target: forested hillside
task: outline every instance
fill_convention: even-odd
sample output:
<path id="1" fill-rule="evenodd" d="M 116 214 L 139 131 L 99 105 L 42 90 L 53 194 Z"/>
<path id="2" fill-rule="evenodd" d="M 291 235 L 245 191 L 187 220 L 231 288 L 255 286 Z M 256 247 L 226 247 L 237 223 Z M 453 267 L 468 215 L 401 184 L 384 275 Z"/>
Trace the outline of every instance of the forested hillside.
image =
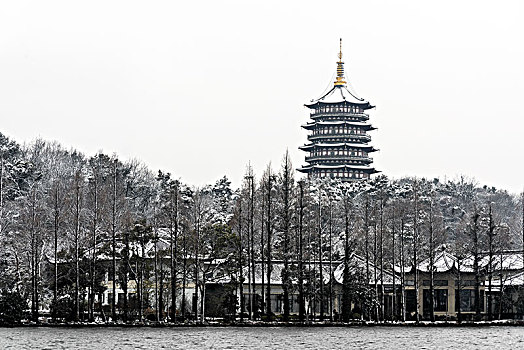
<path id="1" fill-rule="evenodd" d="M 111 309 L 113 319 L 121 318 L 125 321 L 142 317 L 147 307 L 168 312 L 174 301 L 183 318 L 189 310 L 183 288 L 190 281 L 196 283 L 199 301 L 207 278 L 228 275 L 235 284 L 248 279 L 240 274 L 244 267 L 260 264 L 269 281 L 273 263 L 283 264 L 281 275 L 284 293 L 284 320 L 289 317 L 289 294 L 298 291 L 301 301 L 329 293 L 331 286 L 324 284 L 322 265 L 338 261 L 345 264 L 344 277 L 343 314 L 349 318 L 350 302 L 359 298 L 365 303 L 382 307 L 378 294 L 355 284 L 351 273 L 349 257 L 356 254 L 380 270 L 412 266 L 444 249 L 458 256 L 475 256 L 505 250 L 523 251 L 523 196 L 490 187 L 484 187 L 467 177 L 451 180 L 412 178 L 391 179 L 382 174 L 368 181 L 341 183 L 333 179 L 297 180 L 289 156 L 285 154 L 281 164 L 256 175 L 248 166 L 241 188 L 232 188 L 226 176 L 202 188 L 185 184 L 174 174 L 151 169 L 139 161 L 122 161 L 115 155 L 98 154 L 89 156 L 56 143 L 37 140 L 24 146 L 0 134 L 0 289 L 4 305 L 19 305 L 11 315 L 28 309 L 33 320 L 38 320 L 40 305 L 49 305 L 52 317 L 66 316 L 73 320 L 93 319 L 96 312 L 94 296 L 104 288 L 102 281 L 107 271 L 109 281 L 117 281 L 124 287 L 129 280 L 137 280 L 138 296 L 132 303 L 125 297 L 121 310 L 113 303 Z M 145 300 L 146 287 L 156 285 L 155 306 Z M 304 268 L 310 262 L 321 265 L 318 271 Z M 270 310 L 271 298 L 266 294 L 265 309 Z M 201 262 L 219 260 L 219 265 L 206 265 Z"/>

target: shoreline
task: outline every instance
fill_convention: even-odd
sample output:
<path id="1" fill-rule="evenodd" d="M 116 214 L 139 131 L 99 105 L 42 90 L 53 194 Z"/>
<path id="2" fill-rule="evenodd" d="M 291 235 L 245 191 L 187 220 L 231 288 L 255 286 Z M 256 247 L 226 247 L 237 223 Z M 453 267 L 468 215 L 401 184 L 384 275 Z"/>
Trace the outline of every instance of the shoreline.
<path id="1" fill-rule="evenodd" d="M 243 322 L 225 323 L 213 321 L 202 323 L 159 323 L 155 322 L 141 323 L 46 323 L 26 323 L 2 325 L 0 323 L 0 328 L 221 328 L 251 328 L 255 327 L 296 328 L 328 328 L 335 327 L 339 328 L 350 327 L 429 327 L 464 327 L 468 328 L 504 326 L 513 326 L 515 327 L 524 326 L 524 320 L 505 320 L 501 321 L 483 321 L 479 322 L 469 321 L 464 321 L 460 323 L 453 321 L 435 321 L 437 322 L 423 321 L 416 323 L 415 321 L 399 322 L 369 322 L 363 321 L 343 323 L 335 322 L 306 322 L 302 323 L 294 322 Z"/>

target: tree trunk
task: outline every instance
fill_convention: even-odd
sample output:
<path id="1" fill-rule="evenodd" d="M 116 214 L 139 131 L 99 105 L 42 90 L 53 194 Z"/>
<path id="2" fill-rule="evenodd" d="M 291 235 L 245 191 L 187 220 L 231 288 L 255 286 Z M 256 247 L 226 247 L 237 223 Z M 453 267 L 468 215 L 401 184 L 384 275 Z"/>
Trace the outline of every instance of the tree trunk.
<path id="1" fill-rule="evenodd" d="M 260 306 L 261 314 L 265 314 L 265 260 L 264 262 L 265 254 L 265 249 L 264 251 L 265 243 L 265 239 L 264 235 L 265 229 L 265 202 L 263 190 L 263 183 L 261 186 L 261 201 L 260 199 L 261 205 L 261 220 L 260 225 L 261 223 L 260 238 L 260 252 L 261 274 L 261 304 Z"/>
<path id="2" fill-rule="evenodd" d="M 400 253 L 401 275 L 401 302 L 402 306 L 401 313 L 402 321 L 405 322 L 406 320 L 406 292 L 405 285 L 406 287 L 405 278 L 405 253 L 404 249 L 405 245 L 404 226 L 404 220 L 403 216 L 401 220 L 400 235 Z"/>
<path id="3" fill-rule="evenodd" d="M 240 198 L 239 203 L 239 217 L 238 222 L 239 244 L 239 250 L 238 254 L 239 258 L 239 283 L 240 305 L 240 320 L 244 322 L 245 302 L 244 288 L 243 263 L 242 259 L 243 255 L 243 247 L 242 224 L 242 198 Z"/>
<path id="4" fill-rule="evenodd" d="M 123 302 L 123 319 L 124 323 L 127 323 L 129 319 L 129 314 L 128 291 L 128 276 L 129 268 L 128 270 L 129 262 L 129 254 L 130 250 L 129 239 L 129 233 L 127 229 L 124 231 L 124 235 L 123 239 L 124 247 L 122 257 L 122 288 L 124 297 Z"/>
<path id="5" fill-rule="evenodd" d="M 271 201 L 272 177 L 270 169 L 268 172 L 267 195 L 267 220 L 266 224 L 267 232 L 267 274 L 266 307 L 266 316 L 268 321 L 272 320 L 271 299 L 271 277 L 272 269 L 271 254 L 272 234 L 271 219 L 272 221 L 271 206 Z"/>
<path id="6" fill-rule="evenodd" d="M 283 251 L 284 267 L 282 272 L 283 286 L 283 312 L 284 310 L 283 318 L 284 322 L 289 321 L 290 311 L 289 294 L 289 290 L 291 286 L 291 283 L 289 267 L 289 249 L 290 213 L 290 193 L 292 189 L 291 187 L 289 155 L 286 151 L 283 167 L 283 189 L 283 211 L 282 215 L 283 223 L 283 243 L 284 247 Z"/>
<path id="7" fill-rule="evenodd" d="M 478 321 L 481 317 L 480 284 L 480 269 L 479 262 L 480 258 L 479 251 L 479 233 L 478 222 L 480 215 L 476 210 L 473 216 L 472 234 L 473 236 L 473 267 L 475 275 L 475 311 L 475 316 Z"/>
<path id="8" fill-rule="evenodd" d="M 429 237 L 430 271 L 430 288 L 429 292 L 430 304 L 429 302 L 430 308 L 430 321 L 435 323 L 435 317 L 434 310 L 435 312 L 434 303 L 434 282 L 435 258 L 434 235 L 433 209 L 433 204 L 431 200 L 430 205 L 429 230 L 430 237 Z"/>
<path id="9" fill-rule="evenodd" d="M 187 232 L 184 232 L 183 237 L 182 235 L 183 243 L 182 241 L 183 247 L 183 271 L 182 280 L 183 278 L 182 285 L 182 296 L 181 305 L 182 317 L 185 322 L 187 316 L 186 313 L 187 304 L 186 303 L 186 297 L 187 273 L 187 240 L 186 236 Z"/>
<path id="10" fill-rule="evenodd" d="M 177 281 L 177 263 L 178 237 L 179 224 L 178 215 L 178 195 L 179 191 L 178 180 L 175 184 L 174 195 L 174 199 L 171 200 L 172 209 L 170 215 L 170 263 L 171 285 L 171 322 L 176 322 L 176 299 L 177 287 L 176 289 Z"/>
<path id="11" fill-rule="evenodd" d="M 36 229 L 36 190 L 33 188 L 31 192 L 31 200 L 30 204 L 31 218 L 30 226 L 31 238 L 31 263 L 32 299 L 32 310 L 31 308 L 32 319 L 34 322 L 39 323 L 39 309 L 38 266 L 38 239 Z"/>
<path id="12" fill-rule="evenodd" d="M 155 300 L 155 311 L 156 321 L 158 322 L 160 321 L 159 306 L 159 288 L 158 267 L 158 228 L 156 227 L 156 223 L 155 221 L 154 232 L 154 272 Z"/>
<path id="13" fill-rule="evenodd" d="M 418 221 L 419 210 L 418 205 L 418 193 L 417 182 L 415 179 L 414 188 L 414 204 L 413 239 L 413 260 L 414 278 L 414 282 L 416 302 L 416 306 L 415 315 L 416 323 L 420 323 L 420 316 L 419 309 L 420 305 L 419 286 L 418 258 L 418 242 L 419 238 Z"/>
<path id="14" fill-rule="evenodd" d="M 380 218 L 379 231 L 380 253 L 380 316 L 382 321 L 385 321 L 385 300 L 384 279 L 384 224 L 383 220 L 384 212 L 384 203 L 385 199 L 383 193 L 381 193 L 380 206 Z"/>
<path id="15" fill-rule="evenodd" d="M 369 288 L 371 276 L 370 271 L 369 236 L 369 200 L 367 194 L 365 198 L 364 224 L 365 246 L 365 258 L 366 272 L 365 289 Z M 371 318 L 370 312 L 369 308 L 366 302 L 366 308 L 365 312 L 368 320 L 372 319 Z"/>
<path id="16" fill-rule="evenodd" d="M 488 320 L 492 322 L 492 289 L 493 267 L 493 238 L 495 231 L 495 225 L 493 220 L 492 209 L 491 203 L 489 206 L 489 223 L 488 240 L 489 247 L 488 278 L 488 307 L 487 305 L 488 311 Z"/>
<path id="17" fill-rule="evenodd" d="M 80 176 L 79 170 L 75 176 L 75 216 L 74 221 L 75 225 L 74 230 L 74 238 L 75 260 L 75 315 L 74 317 L 77 322 L 79 321 L 80 307 L 80 299 L 79 295 L 80 289 L 80 273 L 79 262 L 80 258 L 79 253 L 80 215 Z"/>
<path id="18" fill-rule="evenodd" d="M 59 222 L 60 215 L 59 204 L 59 185 L 58 180 L 55 184 L 54 199 L 54 258 L 54 277 L 53 300 L 53 305 L 54 305 L 52 314 L 52 318 L 55 323 L 56 321 L 56 315 L 57 317 L 56 311 L 58 299 L 58 244 Z"/>
<path id="19" fill-rule="evenodd" d="M 255 270 L 256 266 L 255 262 L 254 239 L 254 197 L 255 193 L 254 182 L 254 178 L 252 172 L 250 174 L 251 183 L 250 184 L 250 219 L 249 226 L 250 254 L 251 276 L 250 280 L 251 290 L 252 294 L 250 300 L 250 309 L 252 313 L 252 318 L 256 317 L 257 311 L 255 304 L 255 297 L 256 293 L 255 286 Z"/>
<path id="20" fill-rule="evenodd" d="M 393 209 L 392 232 L 392 273 L 392 285 L 393 289 L 392 300 L 392 310 L 391 317 L 392 321 L 396 321 L 398 316 L 396 299 L 397 299 L 396 277 L 396 273 L 395 269 L 396 265 L 396 259 L 395 252 L 396 242 L 395 238 L 396 232 L 396 211 L 397 210 Z"/>
<path id="21" fill-rule="evenodd" d="M 346 195 L 344 198 L 344 218 L 345 222 L 344 247 L 344 268 L 343 272 L 342 311 L 342 320 L 348 323 L 351 316 L 351 300 L 350 281 L 349 260 L 350 256 L 349 239 L 349 199 Z"/>
<path id="22" fill-rule="evenodd" d="M 332 268 L 333 264 L 333 214 L 332 201 L 330 196 L 329 201 L 329 309 L 330 321 L 332 322 L 334 321 L 333 316 L 333 272 Z"/>
<path id="23" fill-rule="evenodd" d="M 98 168 L 96 168 L 93 178 L 93 215 L 92 238 L 92 250 L 90 268 L 90 284 L 89 307 L 89 315 L 90 321 L 94 321 L 94 307 L 95 285 L 96 263 L 96 251 L 97 239 L 96 235 L 98 222 Z"/>
<path id="24" fill-rule="evenodd" d="M 111 223 L 112 251 L 112 296 L 113 294 L 111 305 L 112 321 L 116 322 L 117 317 L 116 308 L 116 297 L 117 299 L 116 290 L 116 252 L 116 211 L 117 189 L 117 160 L 115 159 L 113 163 L 113 177 L 112 200 Z"/>
<path id="25" fill-rule="evenodd" d="M 322 219 L 322 203 L 321 192 L 319 189 L 318 195 L 319 193 L 318 202 L 318 225 L 317 229 L 318 239 L 318 245 L 319 267 L 319 289 L 320 309 L 319 320 L 323 322 L 324 316 L 324 292 L 323 269 L 323 254 Z"/>
<path id="26" fill-rule="evenodd" d="M 456 301 L 457 305 L 456 304 L 457 312 L 457 322 L 460 324 L 462 321 L 461 299 L 462 282 L 461 269 L 461 268 L 461 255 L 457 256 L 457 288 L 456 292 L 459 295 L 455 297 Z"/>
<path id="27" fill-rule="evenodd" d="M 303 217 L 304 205 L 303 201 L 304 193 L 304 188 L 303 190 L 304 183 L 301 181 L 299 181 L 300 194 L 299 201 L 299 228 L 298 226 L 299 234 L 299 254 L 298 258 L 299 270 L 299 287 L 298 285 L 299 293 L 299 321 L 304 323 L 305 313 L 305 309 L 304 286 L 304 278 L 303 255 Z"/>

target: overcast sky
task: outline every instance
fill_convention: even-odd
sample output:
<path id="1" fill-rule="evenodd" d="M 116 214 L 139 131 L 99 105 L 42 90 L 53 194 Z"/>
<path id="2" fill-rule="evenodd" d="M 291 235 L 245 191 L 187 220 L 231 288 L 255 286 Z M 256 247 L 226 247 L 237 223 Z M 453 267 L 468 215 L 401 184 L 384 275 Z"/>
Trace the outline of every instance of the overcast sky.
<path id="1" fill-rule="evenodd" d="M 299 127 L 310 118 L 304 103 L 318 97 L 331 84 L 341 37 L 347 77 L 356 92 L 377 107 L 370 111 L 370 122 L 379 129 L 372 132 L 372 144 L 381 151 L 374 154 L 374 166 L 388 176 L 455 177 L 461 174 L 476 178 L 479 183 L 519 193 L 524 186 L 524 115 L 522 104 L 524 93 L 524 1 L 515 1 L 207 1 L 90 1 L 0 1 L 0 131 L 21 143 L 40 137 L 80 150 L 90 156 L 99 150 L 117 154 L 123 159 L 138 158 L 155 171 L 162 168 L 192 185 L 210 184 L 225 174 L 238 186 L 250 161 L 258 177 L 270 161 L 275 170 L 280 168 L 282 156 L 288 148 L 296 168 L 304 164 L 305 153 L 297 149 L 306 142 L 307 132 Z"/>

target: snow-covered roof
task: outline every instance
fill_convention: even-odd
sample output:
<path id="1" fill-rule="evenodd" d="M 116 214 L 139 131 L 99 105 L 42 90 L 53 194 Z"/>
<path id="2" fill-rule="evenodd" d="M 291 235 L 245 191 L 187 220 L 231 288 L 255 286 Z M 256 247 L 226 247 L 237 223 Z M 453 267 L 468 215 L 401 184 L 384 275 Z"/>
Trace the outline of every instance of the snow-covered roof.
<path id="1" fill-rule="evenodd" d="M 345 147 L 364 148 L 373 149 L 373 146 L 365 144 L 359 143 L 345 143 L 341 142 L 343 143 L 312 143 L 299 147 L 301 149 L 307 149 L 312 148 L 316 146 L 323 147 L 340 147 L 347 146 Z"/>
<path id="2" fill-rule="evenodd" d="M 369 170 L 374 170 L 374 168 L 367 166 L 355 165 L 347 164 L 343 164 L 341 165 L 311 165 L 303 167 L 304 170 L 313 168 L 320 169 L 337 169 L 348 168 L 352 169 Z"/>
<path id="3" fill-rule="evenodd" d="M 512 275 L 510 274 L 503 277 L 502 282 L 503 286 L 523 286 L 524 284 L 524 271 Z M 495 291 L 500 291 L 501 282 L 500 278 L 496 277 L 495 276 L 492 280 L 492 290 Z"/>
<path id="4" fill-rule="evenodd" d="M 524 268 L 522 254 L 520 253 L 506 252 L 508 253 L 494 254 L 493 259 L 493 269 L 497 271 L 503 270 L 507 271 L 516 270 L 520 270 Z M 435 272 L 447 272 L 457 268 L 458 264 L 458 258 L 444 250 L 443 250 L 436 253 L 434 261 Z M 460 265 L 460 271 L 463 272 L 470 273 L 474 272 L 473 267 L 474 258 L 471 255 L 461 260 Z M 429 272 L 431 267 L 429 257 L 418 264 L 417 269 L 422 272 Z M 489 256 L 482 252 L 483 256 L 480 258 L 479 265 L 482 269 L 483 268 L 489 265 Z"/>
<path id="5" fill-rule="evenodd" d="M 364 277 L 367 269 L 365 259 L 355 254 L 352 254 L 349 260 L 349 265 L 351 274 L 361 273 Z M 377 275 L 377 280 L 380 281 L 380 269 L 370 262 L 369 263 L 369 284 L 375 284 L 374 276 Z M 343 283 L 343 277 L 344 265 L 342 262 L 336 269 L 333 273 L 335 281 L 341 284 Z M 393 284 L 393 271 L 389 271 L 388 269 L 383 269 L 383 273 L 382 278 L 384 284 Z"/>
<path id="6" fill-rule="evenodd" d="M 371 124 L 362 122 L 348 121 L 321 121 L 317 122 L 313 122 L 302 125 L 302 128 L 306 129 L 310 129 L 314 127 L 316 125 L 343 125 L 358 126 L 363 127 L 369 129 L 375 129 Z"/>
<path id="7" fill-rule="evenodd" d="M 284 267 L 284 263 L 280 261 L 276 261 L 272 263 L 271 280 L 271 285 L 282 285 L 282 271 Z M 262 284 L 262 278 L 264 278 L 264 283 L 267 284 L 267 268 L 268 267 L 264 266 L 264 272 L 262 275 L 262 264 L 259 262 L 255 262 L 255 279 L 254 284 L 258 285 Z M 324 262 L 323 269 L 323 278 L 325 283 L 329 283 L 329 277 L 330 273 L 329 268 L 329 262 Z M 314 270 L 312 269 L 318 270 L 318 262 L 314 263 L 302 265 L 307 272 L 309 269 Z M 231 279 L 230 276 L 224 276 L 220 279 L 213 280 L 218 283 L 229 283 Z M 245 284 L 247 284 L 249 278 L 248 274 L 249 270 L 247 266 L 244 266 L 242 272 L 243 270 L 243 276 L 245 279 Z M 337 267 L 340 262 L 334 262 L 333 267 L 334 272 L 338 267 Z M 296 262 L 292 264 L 296 266 Z M 290 262 L 290 266 L 292 265 Z"/>
<path id="8" fill-rule="evenodd" d="M 506 252 L 501 254 L 496 252 L 493 256 L 493 262 L 492 260 L 494 270 L 519 270 L 524 269 L 523 258 L 522 253 Z M 479 263 L 480 266 L 489 266 L 489 255 L 484 255 Z"/>
<path id="9" fill-rule="evenodd" d="M 435 255 L 434 264 L 434 272 L 446 272 L 458 266 L 458 259 L 453 255 L 444 250 L 439 252 Z M 418 270 L 422 272 L 429 272 L 431 266 L 429 257 L 421 262 L 418 266 Z M 460 263 L 461 272 L 472 272 L 472 268 L 464 261 Z"/>
<path id="10" fill-rule="evenodd" d="M 334 104 L 344 102 L 361 105 L 365 109 L 372 108 L 369 103 L 363 99 L 358 97 L 355 93 L 351 92 L 346 86 L 335 86 L 319 99 L 313 100 L 305 106 L 312 107 L 318 104 Z"/>

